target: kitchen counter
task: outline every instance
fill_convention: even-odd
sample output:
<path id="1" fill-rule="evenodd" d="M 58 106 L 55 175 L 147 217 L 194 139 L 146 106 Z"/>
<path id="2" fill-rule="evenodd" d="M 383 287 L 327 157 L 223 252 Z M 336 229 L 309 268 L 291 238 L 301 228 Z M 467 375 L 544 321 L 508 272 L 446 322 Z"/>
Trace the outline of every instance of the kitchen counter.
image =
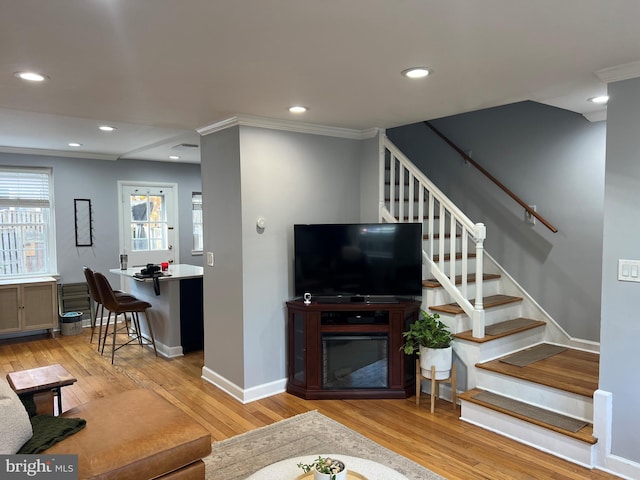
<path id="1" fill-rule="evenodd" d="M 117 268 L 108 270 L 114 274 L 120 275 L 121 281 L 120 289 L 132 294 L 139 299 L 149 302 L 152 306 L 148 311 L 154 334 L 158 353 L 166 357 L 174 357 L 203 348 L 203 314 L 202 289 L 203 267 L 186 264 L 171 264 L 163 277 L 159 277 L 159 295 L 154 292 L 153 278 L 136 278 L 135 274 L 140 274 L 141 267 L 131 268 L 124 270 Z M 148 332 L 143 332 L 144 336 L 148 336 Z"/>

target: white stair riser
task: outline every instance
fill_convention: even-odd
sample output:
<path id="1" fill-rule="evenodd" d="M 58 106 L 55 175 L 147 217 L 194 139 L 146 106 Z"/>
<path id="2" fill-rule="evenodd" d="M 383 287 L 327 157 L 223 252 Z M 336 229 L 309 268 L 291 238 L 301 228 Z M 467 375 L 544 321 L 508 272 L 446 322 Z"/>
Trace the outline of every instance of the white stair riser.
<path id="1" fill-rule="evenodd" d="M 440 305 L 452 303 L 453 299 L 449 293 L 442 287 L 435 288 L 423 288 L 423 299 L 426 299 L 427 305 Z M 499 294 L 500 284 L 499 279 L 492 279 L 483 282 L 483 297 Z M 467 298 L 474 298 L 475 294 L 476 282 L 469 282 L 467 285 Z M 461 288 L 460 284 L 457 288 Z"/>
<path id="2" fill-rule="evenodd" d="M 577 440 L 573 438 L 495 411 L 473 403 L 463 400 L 461 411 L 461 420 L 484 428 L 551 454 L 579 464 L 592 469 L 595 465 L 596 451 L 596 446 Z"/>
<path id="3" fill-rule="evenodd" d="M 475 273 L 476 269 L 476 261 L 475 257 L 467 258 L 467 273 Z M 457 275 L 460 275 L 460 272 L 462 272 L 462 259 L 456 259 L 453 266 Z M 443 271 L 449 275 L 451 267 L 449 260 L 445 260 L 442 264 Z M 440 269 L 440 262 L 436 262 L 436 263 Z"/>
<path id="4" fill-rule="evenodd" d="M 477 387 L 486 390 L 558 413 L 591 423 L 593 418 L 593 402 L 592 398 L 555 389 L 516 378 L 498 374 L 487 370 L 478 369 L 477 378 Z"/>
<path id="5" fill-rule="evenodd" d="M 531 347 L 533 345 L 543 342 L 545 333 L 545 327 L 541 326 L 533 329 L 526 330 L 522 332 L 493 340 L 482 344 L 475 344 L 479 350 L 477 363 L 485 362 L 494 359 L 498 358 L 516 351 Z M 472 343 L 462 341 L 460 343 Z"/>
<path id="6" fill-rule="evenodd" d="M 454 343 L 454 352 L 463 364 L 459 368 L 458 383 L 458 387 L 464 391 L 472 389 L 478 386 L 477 374 L 480 370 L 475 365 L 515 351 L 541 342 L 544 334 L 544 328 L 540 327 L 497 339 L 484 343 L 477 343 L 469 341 L 457 340 Z"/>
<path id="7" fill-rule="evenodd" d="M 520 317 L 520 303 L 516 302 L 488 309 L 485 314 L 485 324 L 492 324 L 511 319 Z M 456 333 L 472 329 L 472 320 L 465 314 L 452 314 L 441 312 L 430 312 L 433 313 L 438 313 L 445 323 Z M 429 305 L 434 305 L 425 302 L 425 298 L 423 296 L 423 308 L 428 309 Z"/>

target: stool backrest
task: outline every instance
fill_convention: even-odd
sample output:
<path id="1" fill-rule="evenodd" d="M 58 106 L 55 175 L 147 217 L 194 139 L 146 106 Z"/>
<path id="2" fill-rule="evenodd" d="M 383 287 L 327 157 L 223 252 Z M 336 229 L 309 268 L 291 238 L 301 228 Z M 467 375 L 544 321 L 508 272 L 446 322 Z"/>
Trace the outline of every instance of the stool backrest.
<path id="1" fill-rule="evenodd" d="M 86 266 L 83 266 L 83 270 L 89 289 L 90 293 L 93 298 L 94 302 L 98 304 L 102 304 L 101 298 L 97 286 L 96 281 L 94 277 L 94 273 L 92 269 Z"/>
<path id="2" fill-rule="evenodd" d="M 105 308 L 111 311 L 118 311 L 119 303 L 113 290 L 109 282 L 106 277 L 102 274 L 98 272 L 94 272 L 94 277 L 97 288 L 101 301 Z"/>

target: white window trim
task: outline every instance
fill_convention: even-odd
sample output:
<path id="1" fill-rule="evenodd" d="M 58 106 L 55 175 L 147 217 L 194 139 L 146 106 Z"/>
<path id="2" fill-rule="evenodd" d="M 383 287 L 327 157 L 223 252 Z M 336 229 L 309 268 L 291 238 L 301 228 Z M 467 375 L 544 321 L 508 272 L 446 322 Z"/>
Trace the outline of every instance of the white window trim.
<path id="1" fill-rule="evenodd" d="M 48 269 L 46 272 L 11 275 L 4 275 L 0 276 L 1 279 L 20 278 L 33 278 L 45 276 L 49 276 L 58 277 L 57 264 L 56 230 L 55 211 L 54 176 L 53 168 L 49 167 L 22 167 L 2 165 L 0 170 L 7 171 L 19 171 L 35 173 L 46 173 L 48 177 L 49 199 L 49 216 L 50 224 L 48 227 L 48 235 L 46 249 L 46 253 L 49 260 L 47 263 Z"/>
<path id="2" fill-rule="evenodd" d="M 203 254 L 203 249 L 197 250 L 193 250 L 192 248 L 191 253 L 194 256 L 202 256 Z M 193 211 L 193 196 L 196 194 L 199 194 L 202 200 L 202 192 L 192 192 L 191 199 L 191 207 Z M 192 213 L 191 221 L 192 227 L 192 236 L 193 234 L 194 221 L 193 218 L 193 212 Z M 202 227 L 203 235 L 204 233 L 204 228 Z M 201 202 L 202 207 L 200 208 L 204 208 Z M 203 223 L 200 224 L 203 226 Z M 192 244 L 193 246 L 193 242 L 192 240 Z"/>
<path id="3" fill-rule="evenodd" d="M 123 225 L 124 221 L 122 205 L 124 192 L 123 191 L 125 187 L 139 186 L 153 188 L 172 188 L 174 192 L 174 200 L 172 208 L 173 212 L 172 211 L 175 224 L 174 229 L 175 234 L 173 244 L 173 254 L 175 263 L 180 263 L 179 230 L 179 195 L 177 183 L 163 182 L 158 182 L 130 181 L 121 180 L 117 182 L 118 194 L 118 202 L 117 209 L 118 213 L 119 237 L 119 253 L 128 251 L 128 239 L 125 237 L 127 232 L 123 231 Z"/>

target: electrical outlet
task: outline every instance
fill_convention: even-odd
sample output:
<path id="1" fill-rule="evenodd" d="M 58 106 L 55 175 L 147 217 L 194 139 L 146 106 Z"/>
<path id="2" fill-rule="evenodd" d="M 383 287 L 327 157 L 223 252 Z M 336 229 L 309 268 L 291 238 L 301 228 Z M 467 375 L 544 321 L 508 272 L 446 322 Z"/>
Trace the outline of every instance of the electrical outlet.
<path id="1" fill-rule="evenodd" d="M 212 252 L 207 252 L 207 265 L 213 267 L 214 265 L 214 253 Z"/>

